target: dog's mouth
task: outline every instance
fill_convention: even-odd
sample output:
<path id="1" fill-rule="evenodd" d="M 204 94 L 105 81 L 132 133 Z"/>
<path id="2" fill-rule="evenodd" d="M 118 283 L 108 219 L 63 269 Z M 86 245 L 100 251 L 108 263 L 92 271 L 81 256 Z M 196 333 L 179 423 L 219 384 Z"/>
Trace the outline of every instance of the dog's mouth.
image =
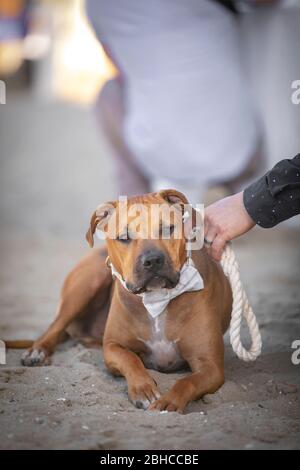
<path id="1" fill-rule="evenodd" d="M 177 272 L 174 276 L 170 277 L 163 275 L 155 274 L 147 279 L 141 284 L 137 285 L 134 285 L 130 283 L 126 283 L 128 290 L 135 294 L 140 294 L 151 291 L 158 290 L 165 288 L 170 289 L 174 288 L 178 284 L 180 275 Z"/>

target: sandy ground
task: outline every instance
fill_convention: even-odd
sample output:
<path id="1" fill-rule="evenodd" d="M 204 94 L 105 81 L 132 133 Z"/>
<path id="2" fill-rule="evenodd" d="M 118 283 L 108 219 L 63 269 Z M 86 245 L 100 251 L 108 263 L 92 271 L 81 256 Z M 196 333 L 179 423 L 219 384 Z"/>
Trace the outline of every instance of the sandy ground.
<path id="1" fill-rule="evenodd" d="M 106 371 L 100 350 L 89 350 L 70 341 L 59 347 L 50 366 L 38 368 L 25 368 L 20 365 L 21 351 L 8 351 L 6 365 L 0 366 L 0 449 L 214 449 L 287 449 L 300 448 L 300 367 L 291 363 L 292 342 L 300 337 L 300 292 L 299 288 L 300 260 L 300 230 L 283 227 L 270 231 L 257 229 L 235 244 L 244 283 L 260 324 L 263 341 L 263 355 L 253 364 L 244 363 L 235 358 L 226 337 L 226 383 L 217 393 L 189 405 L 184 416 L 175 413 L 161 414 L 136 409 L 128 402 L 124 380 L 113 377 Z M 41 333 L 53 318 L 63 278 L 72 266 L 87 249 L 83 238 L 90 212 L 96 204 L 114 195 L 110 180 L 110 167 L 103 144 L 99 143 L 88 113 L 70 107 L 54 105 L 30 105 L 20 102 L 6 106 L 5 113 L 0 115 L 1 169 L 1 275 L 0 339 L 34 338 Z M 168 389 L 178 376 L 187 372 L 183 371 L 177 374 L 153 373 L 162 391 Z"/>

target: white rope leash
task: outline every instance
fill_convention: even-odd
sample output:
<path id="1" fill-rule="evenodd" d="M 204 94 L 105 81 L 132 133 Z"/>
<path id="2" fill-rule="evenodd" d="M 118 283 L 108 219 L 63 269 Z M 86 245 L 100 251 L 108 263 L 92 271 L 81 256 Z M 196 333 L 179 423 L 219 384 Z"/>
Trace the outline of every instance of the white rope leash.
<path id="1" fill-rule="evenodd" d="M 229 279 L 232 289 L 233 301 L 230 328 L 230 342 L 234 351 L 239 358 L 245 361 L 253 361 L 260 355 L 262 343 L 258 325 L 255 315 L 248 301 L 247 296 L 241 282 L 238 264 L 234 252 L 230 243 L 227 243 L 222 255 L 221 265 L 225 274 Z M 250 348 L 248 351 L 242 346 L 240 332 L 243 317 L 246 321 L 249 329 L 252 343 Z"/>

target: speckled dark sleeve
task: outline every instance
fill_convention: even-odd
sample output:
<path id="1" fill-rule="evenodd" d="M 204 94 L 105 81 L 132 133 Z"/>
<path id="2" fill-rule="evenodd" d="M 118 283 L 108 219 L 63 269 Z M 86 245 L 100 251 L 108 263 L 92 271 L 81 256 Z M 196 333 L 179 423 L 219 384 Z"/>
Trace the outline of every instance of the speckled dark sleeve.
<path id="1" fill-rule="evenodd" d="M 300 213 L 300 153 L 292 159 L 286 159 L 279 162 L 267 173 L 257 181 L 247 187 L 244 191 L 243 198 L 245 207 L 251 218 L 259 225 L 265 228 L 269 228 Z"/>

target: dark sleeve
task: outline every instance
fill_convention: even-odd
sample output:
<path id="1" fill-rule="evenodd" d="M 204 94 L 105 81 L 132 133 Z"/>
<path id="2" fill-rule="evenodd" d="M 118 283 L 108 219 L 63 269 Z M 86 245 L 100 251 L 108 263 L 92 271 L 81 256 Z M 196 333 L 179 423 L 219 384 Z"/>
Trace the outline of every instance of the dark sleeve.
<path id="1" fill-rule="evenodd" d="M 251 218 L 259 225 L 265 228 L 269 228 L 300 213 L 300 153 L 292 159 L 286 159 L 279 162 L 267 173 L 257 181 L 247 187 L 244 191 L 243 198 L 245 207 Z"/>

